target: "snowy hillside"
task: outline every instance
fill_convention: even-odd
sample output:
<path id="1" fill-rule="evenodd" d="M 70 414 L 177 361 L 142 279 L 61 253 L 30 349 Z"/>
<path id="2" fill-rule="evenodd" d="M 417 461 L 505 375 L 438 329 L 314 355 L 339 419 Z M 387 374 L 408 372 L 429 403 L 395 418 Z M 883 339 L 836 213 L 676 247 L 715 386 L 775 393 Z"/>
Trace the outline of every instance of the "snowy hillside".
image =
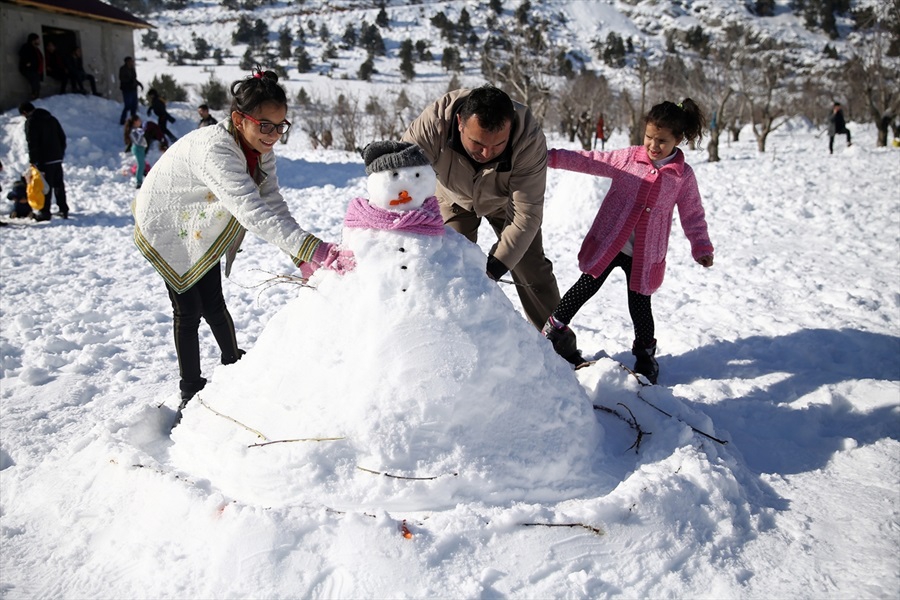
<path id="1" fill-rule="evenodd" d="M 631 328 L 622 276 L 616 273 L 573 321 L 583 352 L 598 363 L 572 372 L 521 316 L 514 289 L 479 277 L 491 232 L 459 253 L 437 252 L 416 263 L 423 291 L 392 313 L 381 288 L 326 285 L 319 291 L 271 282 L 272 275 L 295 273 L 287 257 L 250 235 L 224 290 L 247 361 L 220 368 L 209 331 L 201 327 L 204 372 L 212 377 L 209 397 L 200 394 L 171 438 L 167 432 L 178 400 L 170 305 L 161 280 L 133 245 L 131 156 L 123 154 L 117 101 L 68 95 L 37 102 L 59 118 L 70 139 L 65 172 L 72 217 L 39 224 L 15 222 L 0 229 L 0 594 L 5 598 L 382 598 L 386 597 L 527 598 L 668 597 L 713 598 L 893 598 L 900 594 L 900 221 L 900 152 L 872 146 L 872 126 L 851 122 L 855 144 L 829 155 L 819 131 L 797 120 L 775 132 L 764 155 L 745 131 L 740 141 L 721 145 L 722 162 L 708 164 L 704 151 L 686 151 L 695 169 L 716 250 L 716 265 L 706 271 L 693 262 L 678 224 L 673 227 L 666 282 L 654 298 L 661 371 L 660 386 L 644 387 L 618 364 L 630 365 Z M 366 194 L 364 167 L 357 154 L 312 148 L 300 137 L 277 147 L 279 181 L 296 220 L 325 239 L 338 240 L 348 201 Z M 575 255 L 608 181 L 550 170 L 543 238 L 563 290 L 579 277 Z M 0 155 L 4 193 L 26 164 L 22 117 L 0 113 Z M 321 408 L 305 422 L 320 426 L 314 437 L 275 417 L 311 403 Z M 171 102 L 178 136 L 195 127 L 194 103 Z M 449 404 L 435 403 L 462 372 L 475 387 Z M 413 471 L 411 439 L 438 471 Z M 437 354 L 456 351 L 454 371 L 429 370 Z M 442 469 L 454 441 L 459 441 L 460 477 Z M 365 440 L 378 440 L 382 464 L 357 452 Z M 475 427 L 506 410 L 495 434 Z M 371 255 L 362 274 L 389 267 Z M 492 361 L 481 349 L 501 347 L 508 353 Z M 446 313 L 472 315 L 453 329 Z M 456 305 L 415 300 L 454 297 Z M 574 147 L 551 133 L 551 146 Z M 618 133 L 606 148 L 628 145 Z M 364 370 L 347 358 L 368 356 Z"/>
<path id="2" fill-rule="evenodd" d="M 644 59 L 655 79 L 676 81 L 673 92 L 659 82 L 648 88 L 651 103 L 667 95 L 703 97 L 697 83 L 678 79 L 685 76 L 684 67 L 666 62 L 677 59 L 689 65 L 725 44 L 736 26 L 755 41 L 752 48 L 742 42 L 736 47 L 749 51 L 748 59 L 770 53 L 787 70 L 776 98 L 780 110 L 793 110 L 817 122 L 835 99 L 843 100 L 852 119 L 869 117 L 858 85 L 847 79 L 846 60 L 861 48 L 849 10 L 835 14 L 837 37 L 829 36 L 820 25 L 806 23 L 800 9 L 785 0 L 771 2 L 771 16 L 757 16 L 755 3 L 742 0 L 549 0 L 541 2 L 455 0 L 450 2 L 385 2 L 383 12 L 376 3 L 347 0 L 291 2 L 196 0 L 172 3 L 179 8 L 142 13 L 157 29 L 135 32 L 139 76 L 145 83 L 165 74 L 187 89 L 189 101 L 202 102 L 202 85 L 214 79 L 227 84 L 247 71 L 240 62 L 255 61 L 284 71 L 292 96 L 302 89 L 313 99 L 333 103 L 340 94 L 359 100 L 360 112 L 370 97 L 388 103 L 403 89 L 417 109 L 454 81 L 468 86 L 497 80 L 484 74 L 485 46 L 537 44 L 527 50 L 523 58 L 535 71 L 528 76 L 547 90 L 554 104 L 565 88 L 574 84 L 563 73 L 593 72 L 607 80 L 612 96 L 599 95 L 592 112 L 606 111 L 608 127 L 624 130 L 628 112 L 618 104 L 621 93 L 640 94 L 638 64 Z M 361 39 L 367 26 L 378 35 L 369 82 L 359 76 L 370 52 Z M 402 44 L 414 45 L 411 80 L 402 74 Z M 460 70 L 449 70 L 443 62 L 448 52 L 459 53 Z M 852 10 L 873 6 L 871 0 L 850 2 Z M 309 67 L 298 69 L 298 53 L 308 56 Z M 729 66 L 734 75 L 750 67 Z M 202 45 L 204 58 L 194 58 Z M 520 100 L 523 94 L 507 86 Z"/>

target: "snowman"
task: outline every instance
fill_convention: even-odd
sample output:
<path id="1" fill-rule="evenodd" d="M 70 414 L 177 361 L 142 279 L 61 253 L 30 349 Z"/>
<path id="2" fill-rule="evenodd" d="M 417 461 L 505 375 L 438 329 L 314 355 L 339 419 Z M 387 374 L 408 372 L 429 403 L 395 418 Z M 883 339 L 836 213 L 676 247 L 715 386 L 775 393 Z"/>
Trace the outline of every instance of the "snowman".
<path id="1" fill-rule="evenodd" d="M 484 271 L 485 254 L 466 238 L 444 226 L 435 196 L 435 174 L 420 147 L 386 140 L 368 145 L 364 151 L 367 198 L 352 198 L 346 211 L 341 248 L 352 251 L 356 267 L 344 275 L 320 268 L 293 300 L 272 317 L 257 341 L 239 363 L 218 368 L 197 402 L 188 405 L 182 424 L 172 432 L 171 458 L 184 472 L 202 478 L 231 498 L 273 507 L 313 500 L 335 508 L 423 509 L 451 506 L 464 499 L 526 500 L 551 491 L 558 495 L 582 485 L 601 434 L 590 401 L 570 370 Z"/>

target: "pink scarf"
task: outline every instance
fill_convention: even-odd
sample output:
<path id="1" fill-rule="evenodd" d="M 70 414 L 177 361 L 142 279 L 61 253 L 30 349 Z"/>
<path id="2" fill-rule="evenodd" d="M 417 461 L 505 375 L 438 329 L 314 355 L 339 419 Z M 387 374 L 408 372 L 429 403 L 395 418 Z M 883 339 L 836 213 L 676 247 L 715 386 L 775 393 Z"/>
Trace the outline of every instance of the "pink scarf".
<path id="1" fill-rule="evenodd" d="M 419 209 L 403 212 L 397 212 L 386 210 L 372 205 L 364 198 L 355 198 L 350 202 L 343 226 L 354 228 L 390 230 L 427 235 L 438 236 L 444 234 L 444 224 L 436 199 L 433 195 L 424 201 L 423 206 Z"/>

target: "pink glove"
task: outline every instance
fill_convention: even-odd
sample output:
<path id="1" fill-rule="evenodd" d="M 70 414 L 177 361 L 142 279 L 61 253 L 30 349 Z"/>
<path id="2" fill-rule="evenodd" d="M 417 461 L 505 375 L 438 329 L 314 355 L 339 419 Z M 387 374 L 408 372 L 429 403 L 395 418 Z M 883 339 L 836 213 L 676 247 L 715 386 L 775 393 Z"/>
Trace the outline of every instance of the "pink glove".
<path id="1" fill-rule="evenodd" d="M 356 265 L 354 255 L 351 250 L 342 250 L 337 246 L 329 244 L 328 254 L 321 266 L 337 272 L 342 275 L 348 273 L 354 269 Z"/>
<path id="2" fill-rule="evenodd" d="M 302 275 L 305 279 L 309 279 L 318 269 L 323 267 L 336 272 L 342 275 L 351 271 L 355 266 L 355 261 L 352 251 L 348 250 L 340 250 L 338 246 L 330 243 L 322 242 L 317 247 L 311 260 L 301 263 L 299 267 Z"/>

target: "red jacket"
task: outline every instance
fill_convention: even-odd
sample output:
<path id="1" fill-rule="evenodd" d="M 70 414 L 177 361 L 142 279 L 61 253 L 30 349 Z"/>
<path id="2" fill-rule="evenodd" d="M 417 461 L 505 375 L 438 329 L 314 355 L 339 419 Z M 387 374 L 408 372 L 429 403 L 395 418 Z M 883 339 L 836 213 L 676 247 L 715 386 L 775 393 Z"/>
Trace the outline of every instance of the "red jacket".
<path id="1" fill-rule="evenodd" d="M 684 153 L 678 148 L 674 159 L 659 169 L 655 168 L 642 145 L 606 152 L 550 149 L 547 166 L 611 178 L 612 182 L 578 254 L 580 270 L 598 278 L 622 249 L 633 232 L 635 236 L 630 289 L 648 296 L 660 288 L 664 278 L 667 250 L 674 208 L 678 207 L 681 224 L 686 236 L 690 242 L 694 259 L 713 254 L 713 247 L 709 239 L 705 215 L 693 170 L 684 161 Z"/>

